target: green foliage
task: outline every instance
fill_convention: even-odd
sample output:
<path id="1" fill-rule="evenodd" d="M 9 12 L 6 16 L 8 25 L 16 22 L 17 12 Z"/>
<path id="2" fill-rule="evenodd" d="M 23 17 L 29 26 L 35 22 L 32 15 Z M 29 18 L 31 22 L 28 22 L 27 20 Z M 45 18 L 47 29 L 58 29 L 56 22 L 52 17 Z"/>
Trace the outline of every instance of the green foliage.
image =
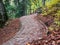
<path id="1" fill-rule="evenodd" d="M 53 24 L 49 27 L 50 30 L 57 29 L 57 31 L 60 26 L 60 0 L 51 0 L 50 2 L 46 2 L 45 8 L 44 6 L 42 10 L 44 11 L 42 12 L 44 16 L 45 14 L 46 16 L 49 15 L 54 16 L 54 20 Z"/>
<path id="2" fill-rule="evenodd" d="M 37 0 L 39 1 L 35 0 L 3 0 L 4 3 L 7 11 L 7 13 L 10 19 L 11 18 L 16 18 L 24 15 L 28 15 L 32 13 L 34 13 L 37 8 L 42 7 L 43 4 L 41 3 L 43 3 L 42 0 Z"/>
<path id="3" fill-rule="evenodd" d="M 4 3 L 7 11 L 7 13 L 9 17 L 9 19 L 13 18 L 12 19 L 19 17 L 23 15 L 26 15 L 22 13 L 25 12 L 25 9 L 23 10 L 24 7 L 22 6 L 26 5 L 22 2 L 24 1 L 22 0 L 20 3 L 19 0 L 3 0 Z"/>
<path id="4" fill-rule="evenodd" d="M 55 16 L 54 23 L 58 24 L 59 27 L 60 23 L 60 19 L 59 21 L 60 15 L 60 9 L 57 10 L 56 8 L 60 8 L 60 7 L 57 6 L 57 4 L 60 3 L 60 0 L 3 0 L 4 3 L 7 11 L 7 13 L 9 17 L 10 18 L 14 18 L 12 19 L 23 16 L 24 15 L 28 15 L 32 13 L 36 13 L 35 12 L 38 8 L 42 7 L 42 11 L 43 15 L 50 15 Z M 44 5 L 44 3 L 45 3 L 45 4 Z M 41 10 L 40 9 L 40 11 L 41 11 Z M 59 5 L 60 5 L 60 4 L 59 4 Z"/>
<path id="5" fill-rule="evenodd" d="M 53 29 L 54 28 L 58 29 L 56 28 L 60 26 L 60 0 L 3 0 L 3 2 L 5 5 L 9 19 L 12 19 L 20 17 L 24 15 L 28 15 L 32 13 L 35 13 L 36 9 L 37 10 L 41 12 L 40 8 L 41 9 L 42 7 L 42 14 L 46 16 L 47 15 L 55 16 L 54 17 L 54 21 L 53 25 L 52 25 L 49 27 L 52 31 Z M 54 26 L 55 26 L 56 27 L 54 27 Z M 53 27 L 53 28 L 52 29 L 52 27 Z"/>

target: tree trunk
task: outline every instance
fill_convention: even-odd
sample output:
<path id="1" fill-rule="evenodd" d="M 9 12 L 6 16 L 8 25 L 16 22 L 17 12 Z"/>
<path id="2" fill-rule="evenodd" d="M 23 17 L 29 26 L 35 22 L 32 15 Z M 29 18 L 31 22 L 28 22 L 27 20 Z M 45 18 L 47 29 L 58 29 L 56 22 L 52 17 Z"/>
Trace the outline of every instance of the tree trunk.
<path id="1" fill-rule="evenodd" d="M 1 28 L 8 19 L 7 15 L 6 10 L 2 1 L 2 0 L 0 2 L 0 26 Z"/>

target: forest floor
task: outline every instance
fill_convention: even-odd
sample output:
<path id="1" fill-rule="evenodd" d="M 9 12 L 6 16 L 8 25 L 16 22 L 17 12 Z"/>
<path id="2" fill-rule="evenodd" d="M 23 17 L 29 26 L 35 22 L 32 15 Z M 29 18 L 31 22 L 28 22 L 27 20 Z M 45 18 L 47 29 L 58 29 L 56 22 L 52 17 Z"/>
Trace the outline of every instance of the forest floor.
<path id="1" fill-rule="evenodd" d="M 33 40 L 32 42 L 28 42 L 27 45 L 60 45 L 60 29 L 58 30 L 49 31 L 47 36 L 42 38 L 43 39 Z"/>
<path id="2" fill-rule="evenodd" d="M 57 30 L 51 30 L 53 31 L 50 30 L 48 31 L 47 36 L 46 36 L 41 39 L 32 41 L 33 42 L 29 42 L 25 45 L 60 45 L 60 28 Z M 6 31 L 10 30 L 14 30 L 16 32 L 14 29 L 20 28 L 19 27 L 18 23 L 19 25 L 19 20 L 18 19 L 16 20 L 10 21 L 12 20 L 8 21 L 8 22 L 6 26 L 2 29 L 1 27 L 0 30 L 0 31 L 5 30 Z M 0 34 L 3 34 L 3 35 L 5 34 L 1 33 Z M 12 31 L 11 33 L 13 34 Z M 44 19 L 44 18 L 43 17 L 43 19 Z M 13 28 L 12 29 L 12 27 L 13 27 Z M 18 31 L 18 30 L 17 29 L 17 31 Z M 6 32 L 6 34 L 7 34 L 7 33 Z M 2 35 L 0 35 L 0 36 L 1 36 Z"/>

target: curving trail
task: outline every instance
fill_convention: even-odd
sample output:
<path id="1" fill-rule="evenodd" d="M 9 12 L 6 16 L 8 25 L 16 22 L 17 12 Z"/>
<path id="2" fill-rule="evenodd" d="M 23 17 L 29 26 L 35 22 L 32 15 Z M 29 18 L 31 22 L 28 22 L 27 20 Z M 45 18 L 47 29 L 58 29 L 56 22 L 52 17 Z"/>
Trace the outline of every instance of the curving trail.
<path id="1" fill-rule="evenodd" d="M 19 17 L 20 22 L 22 25 L 18 32 L 16 32 L 15 36 L 14 36 L 7 41 L 2 44 L 3 45 L 26 45 L 27 42 L 30 42 L 34 40 L 40 39 L 47 34 L 48 29 L 47 28 L 44 23 L 40 20 L 39 21 L 35 18 L 37 15 L 38 14 L 33 14 L 28 16 L 24 16 L 20 18 Z M 12 28 L 13 28 L 13 27 L 12 26 Z"/>

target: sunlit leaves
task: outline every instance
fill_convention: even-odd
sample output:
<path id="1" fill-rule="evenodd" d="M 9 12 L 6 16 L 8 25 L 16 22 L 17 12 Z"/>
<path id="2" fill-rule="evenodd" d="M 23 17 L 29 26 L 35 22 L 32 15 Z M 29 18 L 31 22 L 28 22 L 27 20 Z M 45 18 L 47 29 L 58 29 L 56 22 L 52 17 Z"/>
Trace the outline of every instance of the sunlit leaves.
<path id="1" fill-rule="evenodd" d="M 59 2 L 59 0 L 49 0 L 51 1 L 46 0 L 46 6 L 49 7 L 50 7 L 55 4 Z"/>

